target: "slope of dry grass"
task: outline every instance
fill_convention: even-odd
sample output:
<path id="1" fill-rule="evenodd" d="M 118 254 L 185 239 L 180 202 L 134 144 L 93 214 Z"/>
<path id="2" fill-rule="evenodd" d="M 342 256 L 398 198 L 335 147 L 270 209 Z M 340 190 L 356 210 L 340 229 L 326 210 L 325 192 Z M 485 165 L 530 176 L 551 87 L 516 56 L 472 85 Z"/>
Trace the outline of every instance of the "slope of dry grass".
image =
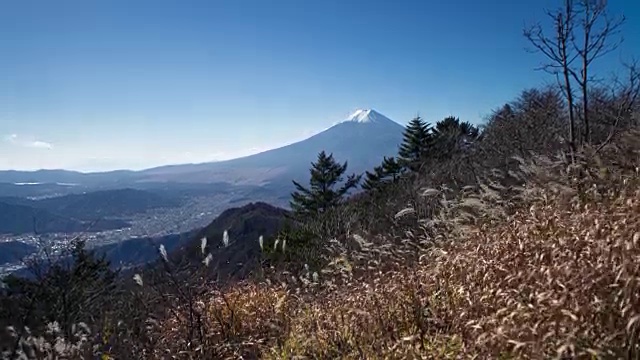
<path id="1" fill-rule="evenodd" d="M 614 171 L 593 171 L 598 166 L 580 169 L 581 178 L 548 174 L 545 181 L 525 189 L 517 210 L 504 218 L 481 221 L 443 243 L 422 252 L 418 262 L 410 265 L 400 262 L 383 272 L 374 267 L 356 276 L 349 266 L 342 266 L 343 282 L 332 287 L 326 284 L 336 274 L 322 273 L 317 283 L 307 276 L 301 289 L 290 285 L 242 284 L 220 293 L 211 294 L 207 312 L 209 350 L 216 348 L 216 356 L 235 358 L 352 358 L 443 358 L 627 358 L 640 358 L 640 185 L 637 169 L 621 167 Z M 182 330 L 176 326 L 165 330 L 167 347 L 174 348 Z"/>
<path id="2" fill-rule="evenodd" d="M 324 269 L 307 269 L 294 261 L 283 268 L 264 268 L 261 280 L 248 280 L 221 288 L 202 279 L 196 285 L 186 284 L 166 273 L 175 291 L 159 290 L 157 316 L 137 331 L 134 340 L 117 334 L 97 342 L 79 341 L 75 351 L 112 358 L 257 359 L 456 359 L 463 358 L 486 359 L 582 359 L 640 359 L 640 133 L 631 133 L 597 154 L 587 148 L 579 155 L 577 164 L 540 157 L 533 162 L 521 160 L 522 168 L 509 174 L 509 186 L 500 185 L 500 175 L 477 192 L 452 193 L 445 188 L 422 190 L 423 204 L 431 215 L 421 219 L 417 210 L 400 211 L 420 224 L 401 237 L 352 235 L 327 242 L 327 251 L 317 254 L 335 259 Z M 140 279 L 141 294 L 154 299 L 154 290 Z"/>

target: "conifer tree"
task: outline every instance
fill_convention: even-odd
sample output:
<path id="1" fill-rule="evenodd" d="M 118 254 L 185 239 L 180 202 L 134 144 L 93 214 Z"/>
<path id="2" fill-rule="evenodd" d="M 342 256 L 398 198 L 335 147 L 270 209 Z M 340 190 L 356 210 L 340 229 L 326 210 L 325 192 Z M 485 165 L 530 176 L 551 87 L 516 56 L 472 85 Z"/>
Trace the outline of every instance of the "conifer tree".
<path id="1" fill-rule="evenodd" d="M 317 215 L 326 211 L 326 210 L 339 204 L 350 190 L 356 188 L 360 181 L 362 175 L 350 174 L 341 186 L 338 185 L 343 181 L 343 176 L 347 168 L 347 162 L 340 164 L 334 159 L 332 154 L 327 155 L 324 150 L 318 154 L 317 161 L 312 166 L 310 170 L 311 176 L 308 189 L 297 182 L 293 181 L 296 190 L 292 194 L 291 207 L 295 215 L 299 217 L 304 217 Z"/>
<path id="2" fill-rule="evenodd" d="M 397 181 L 403 172 L 402 166 L 398 163 L 394 157 L 385 157 L 380 165 L 375 167 L 372 172 L 367 171 L 365 174 L 365 179 L 362 188 L 368 191 L 380 189 L 383 185 Z"/>
<path id="3" fill-rule="evenodd" d="M 430 125 L 418 116 L 410 121 L 406 127 L 403 136 L 403 142 L 400 146 L 399 153 L 399 162 L 403 167 L 412 171 L 418 171 L 421 162 L 425 157 L 431 145 L 431 140 Z"/>
<path id="4" fill-rule="evenodd" d="M 365 173 L 365 178 L 361 188 L 367 191 L 371 191 L 379 188 L 382 179 L 384 175 L 383 170 L 383 166 L 382 165 L 374 167 L 373 172 L 367 171 Z"/>
<path id="5" fill-rule="evenodd" d="M 403 173 L 403 169 L 400 163 L 396 159 L 395 157 L 384 157 L 382 164 L 383 172 L 386 179 L 393 182 L 397 181 L 402 174 Z"/>
<path id="6" fill-rule="evenodd" d="M 480 136 L 480 132 L 477 127 L 468 122 L 462 122 L 456 117 L 450 116 L 436 123 L 436 125 L 433 129 L 432 142 L 432 156 L 440 158 L 451 156 L 455 153 L 468 149 Z"/>

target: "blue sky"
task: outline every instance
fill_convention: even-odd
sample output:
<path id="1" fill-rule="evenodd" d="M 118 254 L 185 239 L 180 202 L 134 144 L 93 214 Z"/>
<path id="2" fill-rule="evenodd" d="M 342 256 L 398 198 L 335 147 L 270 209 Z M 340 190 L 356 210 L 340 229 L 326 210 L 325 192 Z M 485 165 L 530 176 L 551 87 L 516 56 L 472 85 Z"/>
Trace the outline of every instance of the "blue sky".
<path id="1" fill-rule="evenodd" d="M 457 0 L 443 1 L 421 0 L 210 0 L 194 1 L 162 0 L 84 0 L 70 1 L 0 0 L 0 168 L 63 168 L 89 170 L 148 167 L 170 163 L 197 162 L 235 157 L 299 140 L 324 129 L 347 116 L 357 108 L 373 108 L 403 125 L 417 113 L 432 123 L 450 114 L 478 123 L 492 109 L 513 98 L 520 90 L 554 80 L 547 75 L 533 70 L 544 58 L 524 51 L 527 44 L 522 35 L 523 26 L 543 19 L 543 8 L 560 3 L 552 0 Z M 640 4 L 634 0 L 609 0 L 612 13 L 627 15 L 623 47 L 600 62 L 600 70 L 614 70 L 617 60 L 640 54 Z"/>

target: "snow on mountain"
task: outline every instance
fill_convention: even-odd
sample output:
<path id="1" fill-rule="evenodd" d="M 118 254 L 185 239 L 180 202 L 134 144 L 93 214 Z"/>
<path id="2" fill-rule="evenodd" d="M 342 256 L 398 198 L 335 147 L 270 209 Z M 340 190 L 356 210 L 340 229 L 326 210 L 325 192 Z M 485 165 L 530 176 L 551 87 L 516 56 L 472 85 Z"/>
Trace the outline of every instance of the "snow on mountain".
<path id="1" fill-rule="evenodd" d="M 346 119 L 342 122 L 372 123 L 376 123 L 393 122 L 393 121 L 376 111 L 372 109 L 358 109 Z"/>

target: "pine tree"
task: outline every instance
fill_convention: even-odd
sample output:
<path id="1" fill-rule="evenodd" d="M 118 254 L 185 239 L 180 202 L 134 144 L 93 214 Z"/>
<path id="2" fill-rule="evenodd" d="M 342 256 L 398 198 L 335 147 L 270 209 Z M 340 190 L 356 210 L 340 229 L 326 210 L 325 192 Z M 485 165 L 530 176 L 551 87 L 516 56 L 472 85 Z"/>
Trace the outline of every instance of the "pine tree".
<path id="1" fill-rule="evenodd" d="M 479 138 L 480 134 L 479 129 L 468 122 L 462 122 L 456 117 L 450 116 L 438 122 L 433 130 L 433 140 L 432 155 L 439 158 L 452 156 L 455 153 L 466 150 Z"/>
<path id="2" fill-rule="evenodd" d="M 402 174 L 403 170 L 402 165 L 397 161 L 395 157 L 384 157 L 382 164 L 383 172 L 386 179 L 393 182 L 397 181 Z"/>
<path id="3" fill-rule="evenodd" d="M 291 207 L 295 215 L 299 217 L 304 217 L 317 215 L 326 211 L 326 210 L 339 204 L 350 190 L 357 187 L 362 175 L 349 175 L 344 183 L 339 188 L 338 186 L 343 180 L 343 176 L 347 168 L 347 161 L 342 164 L 337 163 L 332 154 L 327 155 L 324 150 L 318 154 L 317 161 L 312 166 L 310 170 L 311 176 L 308 189 L 297 182 L 293 181 L 296 190 L 292 194 Z"/>
<path id="4" fill-rule="evenodd" d="M 392 183 L 398 180 L 403 171 L 402 166 L 398 163 L 394 157 L 385 157 L 380 165 L 375 167 L 373 172 L 366 171 L 365 178 L 362 188 L 367 191 L 378 190 L 388 183 Z"/>
<path id="5" fill-rule="evenodd" d="M 421 162 L 427 155 L 432 139 L 430 125 L 417 116 L 417 117 L 410 121 L 406 127 L 403 136 L 403 142 L 400 146 L 399 153 L 399 163 L 405 168 L 411 171 L 416 171 L 419 169 Z"/>
<path id="6" fill-rule="evenodd" d="M 383 170 L 383 166 L 382 165 L 374 167 L 373 172 L 367 171 L 365 173 L 365 178 L 361 188 L 367 191 L 371 191 L 379 188 L 382 179 L 384 175 Z"/>

